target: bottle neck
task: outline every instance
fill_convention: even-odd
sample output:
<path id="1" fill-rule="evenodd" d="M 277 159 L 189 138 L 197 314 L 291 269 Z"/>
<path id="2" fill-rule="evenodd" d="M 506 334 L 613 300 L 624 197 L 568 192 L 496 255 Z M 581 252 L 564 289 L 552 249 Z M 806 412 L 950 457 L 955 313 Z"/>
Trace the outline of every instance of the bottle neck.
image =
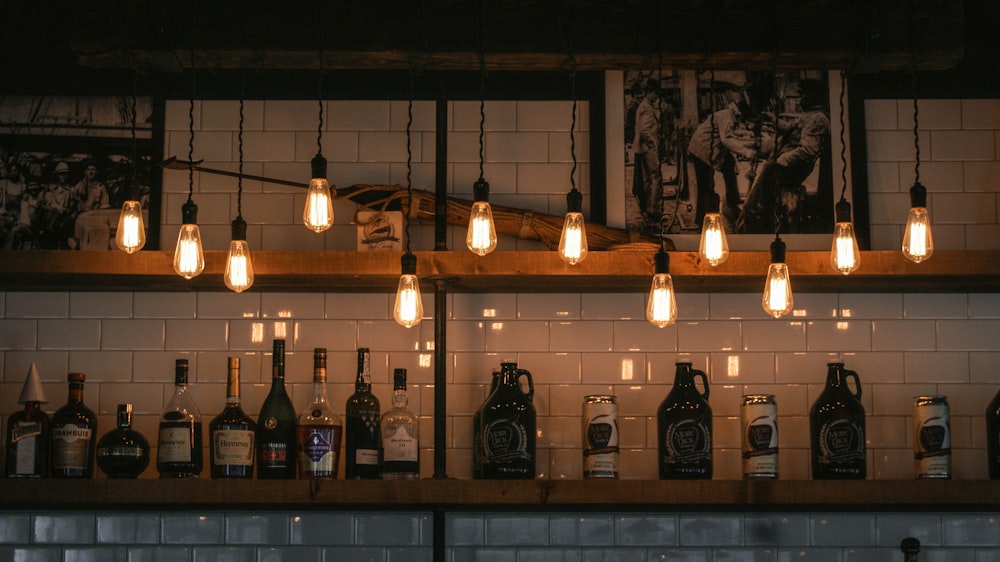
<path id="1" fill-rule="evenodd" d="M 324 374 L 323 380 L 317 380 L 314 378 L 313 390 L 314 394 L 313 403 L 328 403 L 326 387 L 325 376 Z"/>
<path id="2" fill-rule="evenodd" d="M 227 381 L 227 395 L 226 402 L 227 406 L 232 405 L 239 406 L 240 402 L 239 375 L 239 369 L 230 368 Z"/>
<path id="3" fill-rule="evenodd" d="M 394 391 L 392 402 L 393 407 L 401 409 L 406 407 L 408 403 L 407 391 L 404 389 L 398 389 Z"/>
<path id="4" fill-rule="evenodd" d="M 73 403 L 83 403 L 83 382 L 70 382 L 69 387 L 68 402 Z"/>
<path id="5" fill-rule="evenodd" d="M 674 386 L 683 387 L 693 387 L 694 383 L 693 375 L 691 369 L 688 367 L 680 367 L 676 370 L 675 375 Z"/>
<path id="6" fill-rule="evenodd" d="M 841 369 L 835 367 L 831 367 L 828 369 L 827 380 L 827 386 L 834 387 L 841 387 L 842 385 L 843 378 Z"/>
<path id="7" fill-rule="evenodd" d="M 118 416 L 117 425 L 119 429 L 131 429 L 131 414 L 127 413 L 119 413 Z"/>
<path id="8" fill-rule="evenodd" d="M 40 411 L 40 402 L 36 401 L 27 401 L 24 405 L 24 412 L 30 414 L 34 414 Z"/>

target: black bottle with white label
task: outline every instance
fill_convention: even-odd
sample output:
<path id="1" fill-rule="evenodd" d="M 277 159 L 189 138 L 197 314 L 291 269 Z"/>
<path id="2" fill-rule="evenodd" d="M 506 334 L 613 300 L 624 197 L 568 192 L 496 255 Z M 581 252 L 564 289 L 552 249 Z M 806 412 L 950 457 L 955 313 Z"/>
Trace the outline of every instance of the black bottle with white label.
<path id="1" fill-rule="evenodd" d="M 828 366 L 826 386 L 812 406 L 810 412 L 810 429 L 813 479 L 865 479 L 867 474 L 865 411 L 860 401 L 862 391 L 857 373 L 844 368 L 844 363 L 831 361 Z M 851 391 L 848 387 L 848 378 L 854 381 L 855 390 Z"/>
<path id="2" fill-rule="evenodd" d="M 659 475 L 661 479 L 711 479 L 713 472 L 712 437 L 712 412 L 707 400 L 709 396 L 708 378 L 704 372 L 692 368 L 691 362 L 678 362 L 676 366 L 674 385 L 657 410 L 658 448 Z M 704 391 L 699 391 L 695 384 L 695 377 L 701 378 Z"/>

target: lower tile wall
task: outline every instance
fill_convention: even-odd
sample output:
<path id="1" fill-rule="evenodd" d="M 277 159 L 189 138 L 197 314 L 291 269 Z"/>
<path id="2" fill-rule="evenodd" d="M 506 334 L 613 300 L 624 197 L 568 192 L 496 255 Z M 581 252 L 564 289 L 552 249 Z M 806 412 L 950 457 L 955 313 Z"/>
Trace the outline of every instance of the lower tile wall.
<path id="1" fill-rule="evenodd" d="M 916 537 L 921 543 L 920 562 L 1000 562 L 1000 513 L 942 514 L 885 513 L 625 513 L 453 513 L 446 516 L 447 562 L 549 562 L 553 561 L 614 562 L 676 561 L 691 562 L 891 562 L 904 560 L 898 544 L 905 537 Z M 58 513 L 41 511 L 0 513 L 0 561 L 135 562 L 279 562 L 430 561 L 432 557 L 432 516 L 428 513 L 279 511 L 249 514 L 237 512 L 88 512 Z"/>

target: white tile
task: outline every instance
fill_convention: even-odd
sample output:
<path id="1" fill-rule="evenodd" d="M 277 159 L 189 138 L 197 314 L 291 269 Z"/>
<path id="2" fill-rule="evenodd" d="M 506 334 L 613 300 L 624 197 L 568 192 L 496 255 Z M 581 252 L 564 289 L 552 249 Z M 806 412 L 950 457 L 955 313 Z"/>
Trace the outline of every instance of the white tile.
<path id="1" fill-rule="evenodd" d="M 39 319 L 38 324 L 38 349 L 101 349 L 101 321 L 97 319 Z"/>
<path id="2" fill-rule="evenodd" d="M 964 191 L 969 192 L 995 192 L 1000 190 L 1000 162 L 965 162 L 963 166 Z"/>
<path id="3" fill-rule="evenodd" d="M 756 293 L 713 293 L 709 296 L 710 304 L 711 318 L 716 320 L 749 318 L 750 319 L 759 319 L 764 313 L 761 308 L 761 296 Z"/>
<path id="4" fill-rule="evenodd" d="M 930 146 L 930 159 L 937 161 L 991 161 L 997 159 L 993 148 L 994 136 L 991 131 L 934 131 L 930 133 L 930 145 L 921 143 L 921 146 Z"/>
<path id="5" fill-rule="evenodd" d="M 404 133 L 396 132 L 378 131 L 380 132 L 360 132 L 358 138 L 358 161 L 363 162 L 405 162 L 407 157 L 406 148 L 406 137 Z M 411 141 L 411 150 L 413 150 L 412 139 Z"/>
<path id="6" fill-rule="evenodd" d="M 517 194 L 557 194 L 564 195 L 570 188 L 569 179 L 572 165 L 561 163 L 526 163 L 517 165 Z M 547 207 L 535 208 L 544 211 L 548 211 Z M 553 214 L 550 210 L 549 214 Z"/>
<path id="7" fill-rule="evenodd" d="M 228 357 L 236 357 L 240 359 L 240 378 L 241 386 L 253 383 L 259 382 L 261 370 L 261 353 L 251 352 L 202 351 L 197 353 L 196 361 L 192 362 L 194 366 L 190 370 L 191 374 L 190 381 L 200 383 L 206 382 L 219 383 L 226 383 L 228 379 Z"/>
<path id="8" fill-rule="evenodd" d="M 616 321 L 613 326 L 614 334 L 614 351 L 625 352 L 648 351 L 674 351 L 678 349 L 678 335 L 680 328 L 676 324 L 660 328 L 653 325 L 644 319 L 644 312 L 643 318 L 638 320 L 624 321 Z"/>
<path id="9" fill-rule="evenodd" d="M 358 322 L 358 345 L 370 347 L 382 351 L 420 351 L 420 333 L 414 329 L 407 329 L 390 320 L 385 321 L 365 320 Z"/>
<path id="10" fill-rule="evenodd" d="M 846 368 L 857 372 L 862 381 L 868 383 L 899 383 L 904 382 L 903 367 L 904 352 L 852 352 L 841 354 L 840 360 L 844 362 Z"/>
<path id="11" fill-rule="evenodd" d="M 165 338 L 164 320 L 154 319 L 139 319 L 133 320 L 115 319 L 101 320 L 102 339 L 101 344 L 102 349 L 141 350 L 159 350 L 163 349 Z"/>
<path id="12" fill-rule="evenodd" d="M 64 292 L 7 292 L 6 297 L 5 317 L 10 319 L 19 318 L 65 318 L 69 316 L 69 294 Z"/>
<path id="13" fill-rule="evenodd" d="M 846 319 L 900 319 L 903 315 L 903 299 L 901 294 L 844 293 L 839 295 L 839 316 Z"/>
<path id="14" fill-rule="evenodd" d="M 318 124 L 320 105 L 316 100 L 307 101 L 297 100 L 265 100 L 263 104 L 263 128 L 273 131 L 286 130 L 310 130 L 315 131 Z M 324 116 L 330 109 L 330 102 L 323 102 Z"/>
<path id="15" fill-rule="evenodd" d="M 68 358 L 69 352 L 65 351 L 8 351 L 3 354 L 3 381 L 8 382 L 15 382 L 19 383 L 15 398 L 20 395 L 20 385 L 26 378 L 32 363 L 35 363 L 43 382 L 64 382 L 68 367 Z"/>
<path id="16" fill-rule="evenodd" d="M 188 358 L 191 363 L 190 367 L 197 369 L 197 355 L 188 353 L 179 353 L 175 351 L 136 351 L 132 353 L 133 361 L 131 367 L 133 374 L 132 380 L 136 382 L 155 382 L 172 384 L 175 379 L 175 359 L 183 357 Z"/>
<path id="17" fill-rule="evenodd" d="M 260 316 L 260 305 L 261 295 L 255 292 L 235 293 L 228 291 L 224 292 L 198 292 L 197 315 L 199 319 L 214 318 L 256 318 Z"/>
<path id="18" fill-rule="evenodd" d="M 868 99 L 864 101 L 865 119 L 865 126 L 866 130 L 884 129 L 893 130 L 897 129 L 899 121 L 896 100 L 880 100 Z"/>
<path id="19" fill-rule="evenodd" d="M 969 362 L 967 353 L 957 352 L 915 352 L 906 352 L 904 357 L 905 379 L 907 383 L 944 382 L 969 382 Z"/>
<path id="20" fill-rule="evenodd" d="M 776 320 L 748 321 L 743 322 L 743 349 L 747 351 L 793 351 L 805 349 L 806 337 L 806 323 L 802 321 Z"/>
<path id="21" fill-rule="evenodd" d="M 435 131 L 436 123 L 436 105 L 434 101 L 420 101 L 414 100 L 412 104 L 412 112 L 413 122 L 411 127 L 411 131 Z M 408 103 L 405 101 L 390 101 L 390 117 L 392 130 L 405 131 L 407 123 Z"/>
<path id="22" fill-rule="evenodd" d="M 711 368 L 709 373 L 712 383 L 733 384 L 766 383 L 775 382 L 775 361 L 773 353 L 712 353 Z"/>
<path id="23" fill-rule="evenodd" d="M 808 385 L 796 384 L 748 384 L 742 386 L 742 395 L 753 394 L 771 394 L 775 396 L 779 416 L 783 419 L 798 421 L 793 418 L 808 416 L 812 404 L 808 401 Z M 715 408 L 718 387 L 714 387 L 712 396 L 713 414 L 738 415 L 739 411 L 726 411 L 721 408 Z M 808 420 L 803 421 L 803 432 L 808 426 Z M 808 448 L 809 444 L 807 440 L 804 447 Z M 781 423 L 783 429 L 787 424 Z"/>
<path id="24" fill-rule="evenodd" d="M 229 323 L 225 320 L 191 320 L 167 319 L 165 323 L 164 348 L 168 350 L 190 351 L 195 350 L 212 350 L 228 348 L 228 331 Z"/>
<path id="25" fill-rule="evenodd" d="M 647 386 L 639 385 L 615 384 L 612 393 L 617 396 L 618 412 L 620 416 L 633 416 L 648 415 L 652 412 L 656 412 L 669 391 L 669 388 L 663 388 L 661 392 L 657 392 L 658 388 L 651 388 Z M 583 396 L 577 403 L 577 416 L 579 414 Z M 700 393 L 701 389 L 700 383 L 696 383 Z"/>
<path id="26" fill-rule="evenodd" d="M 579 383 L 581 379 L 581 354 L 577 353 L 519 353 L 518 358 L 518 368 L 527 370 L 531 373 L 536 384 L 572 383 Z"/>
<path id="27" fill-rule="evenodd" d="M 0 319 L 0 349 L 14 350 L 19 349 L 35 349 L 37 341 L 36 336 L 37 320 L 17 319 Z"/>
<path id="28" fill-rule="evenodd" d="M 838 311 L 838 299 L 836 294 L 820 293 L 800 293 L 794 297 L 794 308 L 791 315 L 796 319 L 819 318 L 835 318 Z"/>
<path id="29" fill-rule="evenodd" d="M 324 314 L 325 299 L 323 294 L 319 293 L 261 293 L 260 298 L 260 315 L 264 318 L 322 318 Z"/>
<path id="30" fill-rule="evenodd" d="M 980 383 L 1000 383 L 1000 369 L 995 368 L 1000 360 L 1000 352 L 971 352 L 969 356 L 971 382 Z"/>
<path id="31" fill-rule="evenodd" d="M 88 374 L 88 380 L 94 382 L 128 382 L 132 380 L 132 351 L 112 351 L 104 350 L 102 351 L 73 351 L 69 353 L 68 372 L 83 372 Z"/>
<path id="32" fill-rule="evenodd" d="M 937 350 L 966 350 L 987 351 L 997 349 L 997 344 L 1000 340 L 1000 320 L 939 320 L 937 324 Z"/>
<path id="33" fill-rule="evenodd" d="M 581 318 L 581 295 L 569 293 L 565 294 L 525 294 L 517 294 L 517 316 L 519 320 L 575 320 Z"/>
<path id="34" fill-rule="evenodd" d="M 328 101 L 328 110 L 325 117 L 330 131 L 356 131 L 389 130 L 389 101 L 359 101 L 353 100 L 351 101 Z"/>
<path id="35" fill-rule="evenodd" d="M 937 384 L 928 383 L 908 384 L 874 384 L 871 388 L 872 409 L 865 408 L 869 415 L 876 416 L 912 416 L 913 400 L 915 396 L 937 394 Z"/>
<path id="36" fill-rule="evenodd" d="M 870 193 L 897 193 L 901 191 L 901 184 L 899 166 L 897 162 L 870 162 L 868 168 L 868 181 Z"/>
<path id="37" fill-rule="evenodd" d="M 903 446 L 905 442 L 900 437 L 906 435 L 911 431 L 910 420 L 904 416 L 867 416 L 866 421 L 866 439 L 868 447 L 879 449 Z"/>
<path id="38" fill-rule="evenodd" d="M 775 380 L 779 383 L 811 383 L 822 384 L 826 378 L 828 363 L 840 359 L 834 354 L 815 352 L 806 353 L 800 352 L 796 353 L 775 353 L 775 361 L 776 365 Z"/>
<path id="39" fill-rule="evenodd" d="M 483 112 L 485 119 L 483 127 L 488 131 L 515 131 L 517 126 L 517 102 L 511 101 L 486 101 L 483 105 Z M 481 117 L 479 101 L 455 101 L 449 103 L 452 112 L 451 127 L 453 131 L 479 131 Z M 449 142 L 449 150 L 452 143 Z"/>
<path id="40" fill-rule="evenodd" d="M 549 351 L 549 323 L 542 321 L 523 321 L 517 322 L 489 321 L 483 323 L 485 331 L 485 350 L 490 352 Z"/>
<path id="41" fill-rule="evenodd" d="M 807 344 L 808 351 L 836 351 L 840 352 L 867 351 L 872 348 L 872 333 L 871 322 L 866 320 L 858 321 L 836 320 L 827 321 L 809 321 L 806 326 Z"/>
<path id="42" fill-rule="evenodd" d="M 233 100 L 201 100 L 199 103 L 203 112 L 200 122 L 202 130 L 212 130 L 231 131 L 238 128 L 240 119 L 239 112 L 239 103 Z M 245 100 L 243 111 L 243 127 L 246 131 L 263 129 L 263 114 L 266 102 L 254 100 Z"/>
<path id="43" fill-rule="evenodd" d="M 549 335 L 550 339 L 549 349 L 553 351 L 609 351 L 613 350 L 614 333 L 613 328 L 616 323 L 608 321 L 551 321 Z"/>
<path id="44" fill-rule="evenodd" d="M 472 383 L 489 386 L 491 379 L 491 374 L 495 371 L 499 372 L 501 361 L 508 356 L 492 353 L 468 352 L 453 353 L 454 363 L 449 362 L 447 367 L 454 375 L 452 382 L 464 384 Z"/>
<path id="45" fill-rule="evenodd" d="M 391 312 L 390 295 L 383 293 L 361 294 L 326 293 L 325 298 L 325 317 L 329 319 L 364 320 L 383 320 L 391 318 Z M 425 315 L 427 310 L 425 306 Z"/>
<path id="46" fill-rule="evenodd" d="M 872 351 L 932 350 L 936 348 L 935 334 L 935 322 L 928 320 L 874 320 L 872 324 Z"/>
<path id="47" fill-rule="evenodd" d="M 581 381 L 586 384 L 614 384 L 629 383 L 642 384 L 646 382 L 646 373 L 645 356 L 641 353 L 583 353 L 581 362 L 582 372 Z"/>
<path id="48" fill-rule="evenodd" d="M 494 132 L 485 134 L 484 147 L 485 158 L 487 162 L 524 163 L 542 163 L 548 161 L 548 135 L 544 133 L 530 132 L 523 133 L 517 132 Z"/>
<path id="49" fill-rule="evenodd" d="M 615 394 L 614 390 L 616 387 L 609 385 L 577 384 L 554 384 L 549 386 L 549 397 L 550 403 L 548 414 L 554 416 L 579 416 L 585 396 L 590 395 Z M 619 406 L 619 415 L 630 415 L 622 411 Z"/>
<path id="50" fill-rule="evenodd" d="M 128 318 L 132 316 L 132 293 L 122 292 L 74 292 L 69 294 L 69 316 L 76 318 L 102 318 L 117 317 Z"/>
<path id="51" fill-rule="evenodd" d="M 642 320 L 644 316 L 644 295 L 637 293 L 586 293 L 581 295 L 581 318 L 588 320 Z"/>
<path id="52" fill-rule="evenodd" d="M 104 415 L 116 415 L 117 404 L 132 403 L 134 414 L 157 414 L 162 412 L 165 403 L 163 399 L 164 386 L 173 386 L 156 383 L 136 383 L 132 382 L 124 383 L 104 382 L 99 385 L 99 403 L 90 405 L 98 413 Z"/>
<path id="53" fill-rule="evenodd" d="M 245 192 L 242 199 L 242 216 L 249 225 L 260 224 L 287 224 L 294 223 L 301 218 L 302 209 L 294 206 L 294 199 L 286 194 L 258 194 Z M 232 210 L 230 211 L 235 217 L 237 204 L 235 198 L 231 204 Z M 251 250 L 260 249 L 260 244 L 251 244 Z M 248 241 L 253 242 L 248 234 Z"/>
<path id="54" fill-rule="evenodd" d="M 951 129 L 956 130 L 962 128 L 962 100 L 928 99 L 920 99 L 917 106 L 919 126 L 921 130 Z M 898 103 L 898 123 L 910 125 L 914 120 L 914 108 L 913 103 Z"/>
<path id="55" fill-rule="evenodd" d="M 323 347 L 329 350 L 351 350 L 357 348 L 358 328 L 357 322 L 342 320 L 292 320 L 288 323 L 293 327 L 291 331 L 287 336 L 288 349 L 298 351 L 311 351 L 317 347 Z M 231 324 L 231 342 L 236 334 L 236 327 Z M 241 345 L 250 345 L 246 340 L 242 340 Z M 245 331 L 241 329 L 239 335 L 245 335 Z"/>

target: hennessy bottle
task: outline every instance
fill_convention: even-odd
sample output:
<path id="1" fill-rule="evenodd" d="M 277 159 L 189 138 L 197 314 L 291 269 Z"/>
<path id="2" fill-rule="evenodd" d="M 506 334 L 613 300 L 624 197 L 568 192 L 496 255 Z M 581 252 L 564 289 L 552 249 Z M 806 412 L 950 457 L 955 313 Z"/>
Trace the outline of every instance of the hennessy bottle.
<path id="1" fill-rule="evenodd" d="M 227 395 L 225 408 L 210 422 L 210 470 L 211 478 L 252 478 L 255 454 L 255 436 L 256 424 L 242 409 L 240 401 L 240 357 L 228 357 Z"/>
<path id="2" fill-rule="evenodd" d="M 708 403 L 709 387 L 706 373 L 692 368 L 691 362 L 677 362 L 676 367 L 674 385 L 659 407 L 657 413 L 659 475 L 661 479 L 711 479 L 713 472 L 712 439 L 712 412 Z M 695 385 L 695 377 L 701 378 L 704 391 L 700 392 Z"/>
<path id="3" fill-rule="evenodd" d="M 202 423 L 200 413 L 188 389 L 188 359 L 176 359 L 175 364 L 175 382 L 174 393 L 163 412 L 160 419 L 158 436 L 157 457 L 157 469 L 161 478 L 198 478 L 203 466 L 202 437 Z"/>
<path id="4" fill-rule="evenodd" d="M 866 479 L 866 445 L 865 412 L 860 400 L 862 391 L 857 373 L 844 369 L 844 363 L 831 361 L 828 365 L 826 386 L 812 406 L 810 412 L 810 428 L 812 463 L 812 478 L 817 479 Z M 855 392 L 849 389 L 847 384 L 848 379 L 854 380 Z"/>

